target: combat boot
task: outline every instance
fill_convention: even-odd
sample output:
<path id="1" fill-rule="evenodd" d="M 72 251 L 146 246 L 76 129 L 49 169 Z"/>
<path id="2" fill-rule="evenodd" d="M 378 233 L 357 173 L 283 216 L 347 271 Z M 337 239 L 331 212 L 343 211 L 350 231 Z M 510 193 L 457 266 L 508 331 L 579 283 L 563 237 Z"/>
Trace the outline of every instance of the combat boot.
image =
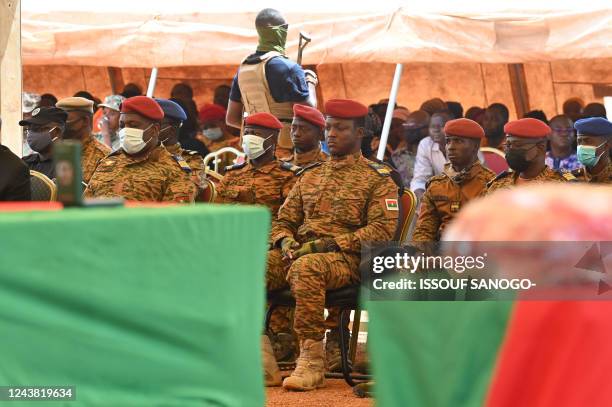
<path id="1" fill-rule="evenodd" d="M 325 349 L 326 353 L 327 371 L 332 372 L 341 372 L 341 363 L 340 340 L 340 335 L 339 328 L 334 328 L 326 333 Z M 347 348 L 350 338 L 350 333 L 347 328 L 345 337 L 347 338 L 345 345 Z M 352 368 L 350 359 L 349 362 L 349 368 Z"/>
<path id="2" fill-rule="evenodd" d="M 267 335 L 262 335 L 262 340 L 261 344 L 262 350 L 262 357 L 264 372 L 265 387 L 280 386 L 282 383 L 282 379 L 280 371 L 276 361 L 274 355 L 270 341 Z"/>
<path id="3" fill-rule="evenodd" d="M 300 354 L 297 361 L 297 365 L 291 376 L 286 378 L 283 382 L 283 387 L 288 390 L 299 391 L 307 391 L 326 386 L 324 377 L 325 369 L 325 357 L 323 345 L 323 341 L 317 341 L 310 339 L 300 341 Z"/>

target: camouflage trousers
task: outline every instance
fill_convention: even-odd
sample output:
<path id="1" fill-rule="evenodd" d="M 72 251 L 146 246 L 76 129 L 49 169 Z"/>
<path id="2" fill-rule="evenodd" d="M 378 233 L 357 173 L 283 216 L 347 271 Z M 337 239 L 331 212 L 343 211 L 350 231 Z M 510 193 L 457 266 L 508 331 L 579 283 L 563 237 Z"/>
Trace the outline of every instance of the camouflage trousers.
<path id="1" fill-rule="evenodd" d="M 325 291 L 357 283 L 359 279 L 358 267 L 359 263 L 359 256 L 340 253 L 315 253 L 305 255 L 292 262 L 283 261 L 280 249 L 275 249 L 268 252 L 266 283 L 268 290 L 274 290 L 289 286 L 296 301 L 296 305 L 294 317 L 294 329 L 300 340 L 306 339 L 323 340 L 325 331 L 324 309 L 325 303 Z"/>

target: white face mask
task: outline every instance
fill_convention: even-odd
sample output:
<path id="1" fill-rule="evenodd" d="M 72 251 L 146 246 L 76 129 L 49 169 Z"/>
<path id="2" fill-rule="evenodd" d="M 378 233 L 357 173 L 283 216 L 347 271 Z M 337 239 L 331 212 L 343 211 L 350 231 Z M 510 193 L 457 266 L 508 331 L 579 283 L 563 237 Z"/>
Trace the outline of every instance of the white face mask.
<path id="1" fill-rule="evenodd" d="M 242 146 L 243 150 L 249 159 L 255 159 L 263 155 L 267 150 L 267 148 L 264 148 L 264 142 L 272 136 L 265 138 L 251 134 L 243 134 Z"/>
<path id="2" fill-rule="evenodd" d="M 136 154 L 144 149 L 148 143 L 148 142 L 143 141 L 144 132 L 148 130 L 153 124 L 151 124 L 145 129 L 130 128 L 126 127 L 120 129 L 119 134 L 120 139 L 121 147 L 127 154 L 131 155 Z"/>

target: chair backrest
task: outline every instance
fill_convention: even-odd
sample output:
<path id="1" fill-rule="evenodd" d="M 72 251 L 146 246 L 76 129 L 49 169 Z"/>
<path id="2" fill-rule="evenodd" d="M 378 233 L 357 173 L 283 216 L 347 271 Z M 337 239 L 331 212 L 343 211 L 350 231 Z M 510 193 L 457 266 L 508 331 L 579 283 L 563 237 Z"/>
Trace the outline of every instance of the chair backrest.
<path id="1" fill-rule="evenodd" d="M 42 173 L 30 169 L 31 195 L 31 201 L 55 201 L 57 193 L 57 188 L 54 182 Z"/>
<path id="2" fill-rule="evenodd" d="M 215 184 L 208 178 L 204 180 L 206 187 L 202 192 L 196 201 L 201 202 L 210 203 L 214 202 L 214 201 L 216 197 L 216 188 Z"/>
<path id="3" fill-rule="evenodd" d="M 401 243 L 405 240 L 410 229 L 410 227 L 415 215 L 418 201 L 414 192 L 409 189 L 405 189 L 399 199 L 400 202 L 399 207 L 400 212 L 398 219 L 398 226 L 394 238 L 394 240 Z"/>
<path id="4" fill-rule="evenodd" d="M 231 162 L 236 163 L 241 162 L 245 159 L 246 155 L 242 152 L 232 147 L 224 147 L 208 154 L 204 158 L 204 163 L 206 167 L 209 167 L 209 164 L 212 160 L 214 172 L 219 173 L 219 164 L 224 160 L 220 157 L 227 154 L 235 155 L 237 157 Z"/>
<path id="5" fill-rule="evenodd" d="M 486 167 L 497 174 L 499 174 L 509 169 L 509 167 L 506 161 L 505 156 L 503 152 L 495 148 L 489 147 L 481 147 L 480 150 L 483 155 L 485 162 Z"/>

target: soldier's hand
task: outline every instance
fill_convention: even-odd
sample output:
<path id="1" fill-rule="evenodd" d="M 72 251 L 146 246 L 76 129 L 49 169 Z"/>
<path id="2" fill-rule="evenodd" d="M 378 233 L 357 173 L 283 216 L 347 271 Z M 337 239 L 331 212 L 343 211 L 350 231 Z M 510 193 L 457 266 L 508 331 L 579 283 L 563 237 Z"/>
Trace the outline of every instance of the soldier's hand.
<path id="1" fill-rule="evenodd" d="M 293 258 L 296 259 L 304 255 L 314 253 L 324 253 L 334 251 L 337 247 L 334 240 L 330 238 L 324 238 L 304 243 L 299 249 L 293 252 Z"/>
<path id="2" fill-rule="evenodd" d="M 294 249 L 295 249 L 299 248 L 300 244 L 291 237 L 285 237 L 281 242 L 281 251 L 283 260 L 287 259 L 291 259 L 291 261 L 294 257 Z"/>

